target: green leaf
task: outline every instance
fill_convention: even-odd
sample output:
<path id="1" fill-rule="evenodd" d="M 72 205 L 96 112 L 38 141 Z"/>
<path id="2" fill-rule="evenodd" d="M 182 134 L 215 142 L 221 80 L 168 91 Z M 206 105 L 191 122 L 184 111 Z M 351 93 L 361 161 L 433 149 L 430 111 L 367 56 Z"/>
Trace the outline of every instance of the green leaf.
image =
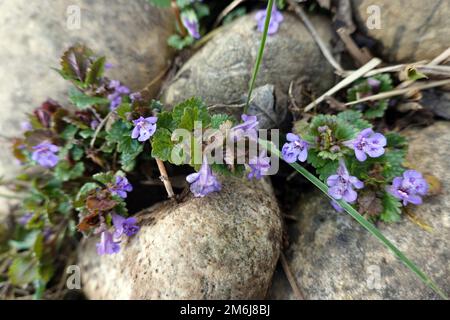
<path id="1" fill-rule="evenodd" d="M 74 125 L 68 125 L 63 131 L 61 134 L 61 137 L 64 139 L 69 141 L 74 139 L 75 136 L 78 131 L 78 128 Z"/>
<path id="2" fill-rule="evenodd" d="M 213 114 L 211 118 L 211 127 L 214 129 L 220 129 L 220 125 L 229 120 L 230 117 L 226 114 Z"/>
<path id="3" fill-rule="evenodd" d="M 159 131 L 160 128 L 164 128 L 169 130 L 172 131 L 176 129 L 172 116 L 172 113 L 165 111 L 158 114 L 157 127 Z"/>
<path id="4" fill-rule="evenodd" d="M 405 151 L 401 150 L 387 150 L 385 154 L 382 159 L 385 161 L 383 173 L 383 176 L 389 181 L 398 176 L 401 176 L 405 170 L 403 164 L 405 161 Z"/>
<path id="5" fill-rule="evenodd" d="M 72 159 L 75 161 L 80 161 L 84 155 L 84 149 L 81 147 L 77 145 L 74 145 L 71 150 Z"/>
<path id="6" fill-rule="evenodd" d="M 335 161 L 327 161 L 325 165 L 321 167 L 316 167 L 316 171 L 322 181 L 326 181 L 328 177 L 336 173 L 337 170 L 339 166 L 339 161 Z"/>
<path id="7" fill-rule="evenodd" d="M 38 236 L 39 236 L 40 232 L 39 230 L 33 230 L 26 234 L 26 235 L 24 239 L 20 241 L 14 240 L 10 240 L 9 242 L 10 246 L 16 249 L 17 250 L 26 250 L 31 249 L 34 245 Z"/>
<path id="8" fill-rule="evenodd" d="M 79 177 L 84 176 L 83 175 L 85 168 L 84 163 L 80 162 L 76 163 L 73 167 L 67 160 L 63 160 L 59 162 L 55 168 L 55 177 L 62 181 L 67 181 L 79 178 Z"/>
<path id="9" fill-rule="evenodd" d="M 423 79 L 428 79 L 428 77 L 424 74 L 420 72 L 414 67 L 409 67 L 407 71 L 407 74 L 408 80 L 415 81 Z"/>
<path id="10" fill-rule="evenodd" d="M 114 182 L 114 173 L 110 171 L 111 172 L 104 172 L 98 173 L 93 175 L 93 179 L 105 185 L 109 184 Z"/>
<path id="11" fill-rule="evenodd" d="M 361 215 L 348 203 L 342 200 L 335 200 L 328 193 L 328 187 L 322 182 L 299 164 L 300 163 L 292 163 L 290 165 L 312 183 L 321 191 L 331 199 L 336 201 L 345 211 L 367 230 L 378 240 L 385 246 L 409 268 L 413 272 L 418 276 L 420 280 L 431 288 L 435 292 L 443 298 L 448 299 L 447 295 L 438 287 L 434 281 L 430 278 L 413 262 L 409 258 L 390 241 L 371 223 Z M 272 142 L 259 139 L 258 141 L 261 146 L 273 154 L 282 159 L 280 152 Z"/>
<path id="12" fill-rule="evenodd" d="M 96 84 L 100 79 L 103 76 L 106 59 L 105 57 L 101 57 L 96 60 L 89 68 L 87 74 L 85 84 L 89 86 L 90 85 Z"/>
<path id="13" fill-rule="evenodd" d="M 390 100 L 380 100 L 372 106 L 369 106 L 365 112 L 364 111 L 364 116 L 368 119 L 374 119 L 383 117 L 388 107 L 389 101 Z"/>
<path id="14" fill-rule="evenodd" d="M 398 222 L 401 218 L 401 206 L 402 206 L 400 201 L 389 193 L 385 191 L 382 198 L 382 202 L 383 210 L 380 216 L 380 219 L 385 222 Z"/>
<path id="15" fill-rule="evenodd" d="M 8 271 L 8 277 L 12 284 L 17 285 L 26 285 L 39 278 L 38 264 L 36 260 L 30 257 L 16 257 L 13 261 Z"/>
<path id="16" fill-rule="evenodd" d="M 94 105 L 102 105 L 109 104 L 110 102 L 107 98 L 99 97 L 93 97 L 89 96 L 78 90 L 73 87 L 69 89 L 69 100 L 76 106 L 81 109 L 84 109 Z"/>
<path id="17" fill-rule="evenodd" d="M 122 120 L 127 121 L 128 121 L 127 117 L 128 115 L 132 110 L 131 104 L 127 102 L 123 103 L 117 107 L 116 112 L 117 114 Z"/>
<path id="18" fill-rule="evenodd" d="M 371 128 L 372 127 L 370 123 L 366 120 L 363 119 L 363 115 L 360 111 L 352 110 L 348 110 L 341 112 L 336 116 L 340 119 L 351 125 L 360 131 L 361 131 L 367 128 Z"/>
<path id="19" fill-rule="evenodd" d="M 173 110 L 172 116 L 177 128 L 181 128 L 185 129 L 189 131 L 193 131 L 195 126 L 196 122 L 201 122 L 204 129 L 209 125 L 210 121 L 210 117 L 207 109 L 201 99 L 193 97 L 175 106 Z"/>
<path id="20" fill-rule="evenodd" d="M 171 154 L 173 147 L 174 149 L 174 144 L 171 139 L 171 132 L 164 128 L 159 128 L 155 133 L 152 139 L 152 157 L 160 159 L 163 161 L 169 161 L 171 158 Z"/>
<path id="21" fill-rule="evenodd" d="M 88 182 L 90 183 L 85 183 L 80 189 L 77 194 L 76 199 L 77 200 L 79 200 L 85 198 L 91 191 L 95 190 L 100 187 L 97 183 L 93 182 Z M 103 178 L 98 179 L 100 178 L 96 175 L 101 175 L 105 173 L 100 173 L 95 175 L 94 174 L 93 178 L 99 181 L 103 180 Z"/>
<path id="22" fill-rule="evenodd" d="M 171 6 L 171 0 L 148 0 L 149 3 L 155 6 L 160 7 L 167 8 Z"/>
<path id="23" fill-rule="evenodd" d="M 396 132 L 389 132 L 385 134 L 385 136 L 387 140 L 387 146 L 391 148 L 404 149 L 406 149 L 408 144 L 406 138 L 400 134 Z"/>
<path id="24" fill-rule="evenodd" d="M 173 34 L 175 35 L 171 35 L 168 39 L 167 42 L 169 46 L 174 48 L 178 50 L 182 50 L 182 49 L 191 45 L 194 43 L 194 39 L 193 37 L 189 35 L 185 37 L 184 38 L 177 34 Z"/>

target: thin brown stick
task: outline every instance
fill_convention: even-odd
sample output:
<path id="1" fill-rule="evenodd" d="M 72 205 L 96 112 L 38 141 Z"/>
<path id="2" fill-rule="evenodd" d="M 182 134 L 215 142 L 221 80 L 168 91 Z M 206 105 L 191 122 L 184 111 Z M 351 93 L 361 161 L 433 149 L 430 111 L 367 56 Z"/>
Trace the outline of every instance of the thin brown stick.
<path id="1" fill-rule="evenodd" d="M 358 104 L 363 102 L 380 100 L 385 99 L 396 96 L 407 94 L 413 91 L 418 91 L 446 85 L 450 83 L 450 79 L 446 79 L 448 80 L 437 81 L 421 85 L 413 86 L 411 87 L 384 92 L 376 95 L 369 96 L 365 98 L 350 102 L 349 102 L 344 105 L 348 106 Z"/>
<path id="2" fill-rule="evenodd" d="M 361 66 L 365 64 L 373 58 L 373 56 L 369 53 L 367 49 L 366 50 L 360 49 L 351 37 L 349 32 L 347 28 L 343 27 L 342 27 L 337 30 L 338 34 L 345 45 L 347 49 L 347 50 L 350 54 L 357 62 L 359 66 Z"/>
<path id="3" fill-rule="evenodd" d="M 93 148 L 94 148 L 95 142 L 97 137 L 99 133 L 106 123 L 111 115 L 114 113 L 111 110 L 100 123 L 97 127 L 95 131 L 92 139 L 90 143 L 90 147 Z"/>
<path id="4" fill-rule="evenodd" d="M 156 159 L 157 164 L 159 171 L 161 175 L 160 178 L 163 183 L 168 195 L 168 196 L 170 199 L 175 198 L 175 195 L 171 184 L 169 178 L 163 161 L 159 159 Z"/>
<path id="5" fill-rule="evenodd" d="M 431 66 L 435 66 L 440 64 L 446 61 L 450 56 L 450 47 L 449 47 L 442 53 L 434 59 L 427 65 Z"/>
<path id="6" fill-rule="evenodd" d="M 345 70 L 341 66 L 336 60 L 318 33 L 301 6 L 296 3 L 292 0 L 287 0 L 288 3 L 293 9 L 296 14 L 302 21 L 310 33 L 322 52 L 325 57 L 328 61 L 339 74 Z"/>
<path id="7" fill-rule="evenodd" d="M 304 300 L 304 297 L 298 286 L 294 277 L 292 273 L 286 258 L 283 252 L 281 252 L 280 257 L 280 259 L 282 266 L 287 278 L 290 285 L 297 300 Z"/>
<path id="8" fill-rule="evenodd" d="M 180 10 L 177 4 L 176 0 L 172 0 L 171 3 L 171 7 L 174 14 L 176 18 L 177 24 L 181 33 L 182 36 L 185 37 L 189 34 L 188 33 L 182 22 Z"/>
<path id="9" fill-rule="evenodd" d="M 318 104 L 324 101 L 326 97 L 330 96 L 334 94 L 352 83 L 356 80 L 360 78 L 380 64 L 381 60 L 377 58 L 374 58 L 365 65 L 348 76 L 341 81 L 332 88 L 326 92 L 321 96 L 304 108 L 304 112 L 308 112 Z"/>
<path id="10" fill-rule="evenodd" d="M 213 29 L 219 25 L 223 18 L 234 10 L 234 9 L 247 0 L 235 0 L 232 2 L 226 7 L 222 11 L 217 18 L 213 26 Z"/>

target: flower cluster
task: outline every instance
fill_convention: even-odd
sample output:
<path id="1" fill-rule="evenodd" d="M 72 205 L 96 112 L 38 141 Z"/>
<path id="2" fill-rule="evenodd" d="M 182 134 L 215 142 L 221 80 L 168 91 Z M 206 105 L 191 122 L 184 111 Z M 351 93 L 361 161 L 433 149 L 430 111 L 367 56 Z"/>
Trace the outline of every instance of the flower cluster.
<path id="1" fill-rule="evenodd" d="M 56 166 L 59 160 L 57 153 L 60 148 L 48 141 L 45 141 L 33 147 L 32 160 L 37 162 L 41 166 L 47 168 L 52 168 Z"/>
<path id="2" fill-rule="evenodd" d="M 297 160 L 301 162 L 305 162 L 308 156 L 308 151 L 309 143 L 302 139 L 298 136 L 292 133 L 287 133 L 287 141 L 290 142 L 284 144 L 282 150 L 282 155 L 284 160 L 288 163 L 293 163 L 297 161 Z"/>
<path id="3" fill-rule="evenodd" d="M 199 172 L 193 173 L 187 176 L 186 179 L 187 182 L 190 183 L 190 189 L 192 193 L 193 193 L 195 197 L 204 197 L 210 193 L 220 191 L 221 189 L 221 185 L 216 176 L 212 172 L 211 168 L 208 163 L 207 157 L 204 155 L 202 165 Z"/>
<path id="4" fill-rule="evenodd" d="M 374 133 L 371 128 L 367 128 L 360 132 L 356 139 L 350 141 L 344 142 L 345 145 L 355 151 L 355 155 L 358 160 L 362 162 L 367 159 L 367 155 L 372 158 L 376 158 L 382 156 L 385 152 L 384 148 L 387 143 L 386 138 L 380 133 Z"/>
<path id="5" fill-rule="evenodd" d="M 343 161 L 341 161 L 336 174 L 330 176 L 327 180 L 327 184 L 329 187 L 329 193 L 334 199 L 338 200 L 342 199 L 352 204 L 357 198 L 357 192 L 353 189 L 361 189 L 364 187 L 364 183 L 355 177 L 350 175 Z"/>
<path id="6" fill-rule="evenodd" d="M 109 84 L 108 88 L 113 91 L 113 92 L 108 95 L 108 99 L 110 100 L 110 110 L 115 111 L 122 102 L 122 97 L 125 95 L 129 95 L 131 90 L 127 87 L 123 85 L 121 85 L 120 81 L 116 80 L 111 80 Z"/>
<path id="7" fill-rule="evenodd" d="M 131 185 L 126 177 L 120 176 L 116 176 L 115 181 L 113 185 L 109 187 L 109 192 L 110 190 L 111 194 L 116 195 L 124 199 L 127 198 L 127 193 L 132 191 L 133 189 L 132 185 Z"/>
<path id="8" fill-rule="evenodd" d="M 271 16 L 269 24 L 268 32 L 269 36 L 275 34 L 278 30 L 280 25 L 284 18 L 280 11 L 279 11 L 275 5 L 272 8 Z M 257 28 L 259 32 L 263 32 L 264 30 L 265 21 L 267 13 L 268 12 L 264 9 L 265 10 L 260 10 L 256 13 L 255 18 L 257 22 Z"/>
<path id="9" fill-rule="evenodd" d="M 113 232 L 109 231 L 104 223 L 100 226 L 98 231 L 101 232 L 100 242 L 96 244 L 97 252 L 100 255 L 108 255 L 118 253 L 120 250 L 120 246 L 121 238 L 124 236 L 130 237 L 136 234 L 140 229 L 137 225 L 137 219 L 133 217 L 125 218 L 119 215 L 114 213 L 112 216 L 113 227 L 114 231 Z"/>
<path id="10" fill-rule="evenodd" d="M 158 117 L 149 117 L 145 118 L 141 116 L 141 117 L 136 120 L 133 121 L 134 126 L 135 126 L 130 136 L 134 139 L 138 139 L 138 141 L 143 142 L 149 140 L 151 136 L 155 133 L 157 125 L 156 126 L 157 118 Z"/>
<path id="11" fill-rule="evenodd" d="M 422 200 L 421 196 L 425 196 L 429 188 L 428 184 L 424 178 L 423 178 L 422 174 L 414 170 L 406 170 L 401 177 L 394 178 L 392 185 L 387 189 L 393 196 L 402 201 L 405 206 L 409 203 L 416 205 L 422 204 Z"/>

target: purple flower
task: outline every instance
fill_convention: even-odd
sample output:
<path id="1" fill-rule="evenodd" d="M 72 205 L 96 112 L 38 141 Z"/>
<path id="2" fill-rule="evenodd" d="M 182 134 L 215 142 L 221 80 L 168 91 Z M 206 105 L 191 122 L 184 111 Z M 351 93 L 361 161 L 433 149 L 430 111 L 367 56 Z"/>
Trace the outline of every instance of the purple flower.
<path id="1" fill-rule="evenodd" d="M 194 11 L 190 10 L 189 10 L 182 13 L 181 18 L 182 18 L 182 22 L 184 26 L 192 37 L 195 39 L 199 39 L 200 37 L 198 20 L 196 16 Z"/>
<path id="2" fill-rule="evenodd" d="M 120 250 L 120 244 L 114 240 L 112 233 L 108 231 L 103 231 L 101 234 L 101 238 L 100 242 L 96 244 L 97 250 L 98 255 L 113 254 L 118 253 Z"/>
<path id="3" fill-rule="evenodd" d="M 259 123 L 256 116 L 247 115 L 243 114 L 241 117 L 243 123 L 240 124 L 230 129 L 230 137 L 235 141 L 239 140 L 245 137 L 247 137 L 250 139 L 257 140 L 258 133 L 257 132 L 257 128 L 259 124 Z"/>
<path id="4" fill-rule="evenodd" d="M 109 89 L 114 90 L 111 94 L 108 95 L 108 99 L 110 100 L 110 110 L 114 111 L 122 102 L 122 96 L 130 94 L 130 90 L 128 87 L 121 85 L 120 81 L 116 80 L 111 80 L 109 84 Z"/>
<path id="5" fill-rule="evenodd" d="M 33 128 L 30 122 L 28 121 L 25 121 L 21 122 L 21 130 L 25 132 L 33 130 Z"/>
<path id="6" fill-rule="evenodd" d="M 34 214 L 32 212 L 28 212 L 23 215 L 18 219 L 18 223 L 23 226 L 27 225 L 28 223 L 32 218 Z"/>
<path id="7" fill-rule="evenodd" d="M 280 11 L 276 8 L 276 4 L 272 8 L 271 18 L 269 23 L 268 34 L 270 35 L 274 34 L 278 31 L 279 27 L 279 26 L 283 20 L 283 16 Z M 263 32 L 264 28 L 267 10 L 265 8 L 264 10 L 260 10 L 256 13 L 255 18 L 257 22 L 257 27 L 258 31 Z"/>
<path id="8" fill-rule="evenodd" d="M 254 176 L 257 180 L 261 179 L 263 175 L 265 175 L 270 168 L 270 157 L 268 157 L 265 151 L 260 153 L 259 157 L 255 156 L 249 160 L 249 166 L 251 170 L 252 171 L 248 174 L 248 178 L 250 181 Z"/>
<path id="9" fill-rule="evenodd" d="M 105 70 L 108 70 L 113 68 L 114 66 L 112 63 L 108 62 L 106 62 L 104 66 Z"/>
<path id="10" fill-rule="evenodd" d="M 112 216 L 112 219 L 114 227 L 115 227 L 114 238 L 119 238 L 124 234 L 129 237 L 133 236 L 134 235 L 138 232 L 140 228 L 136 225 L 137 221 L 135 217 L 125 218 L 121 216 L 114 213 Z"/>
<path id="11" fill-rule="evenodd" d="M 131 93 L 130 96 L 129 96 L 132 102 L 141 100 L 142 98 L 142 96 L 140 92 L 133 92 L 135 93 Z"/>
<path id="12" fill-rule="evenodd" d="M 131 137 L 134 139 L 138 138 L 138 141 L 143 142 L 149 139 L 155 133 L 157 125 L 156 126 L 157 118 L 158 117 L 151 117 L 143 118 L 142 116 L 136 120 L 132 121 L 135 126 L 135 127 L 132 132 Z"/>
<path id="13" fill-rule="evenodd" d="M 95 119 L 91 121 L 90 124 L 91 129 L 95 130 L 98 126 L 100 124 L 98 120 L 96 119 Z"/>
<path id="14" fill-rule="evenodd" d="M 376 158 L 382 156 L 385 152 L 384 148 L 387 143 L 386 138 L 380 133 L 374 133 L 372 129 L 368 128 L 360 132 L 356 139 L 344 142 L 344 145 L 352 149 L 354 149 L 356 158 L 361 162 L 365 161 L 367 158 L 367 154 L 369 157 Z"/>
<path id="15" fill-rule="evenodd" d="M 371 90 L 372 94 L 374 94 L 379 93 L 381 84 L 381 81 L 378 80 L 374 78 L 369 78 L 368 77 L 367 82 Z"/>
<path id="16" fill-rule="evenodd" d="M 392 186 L 389 187 L 388 190 L 393 196 L 403 201 L 403 205 L 405 206 L 409 203 L 419 205 L 423 202 L 421 196 L 426 195 L 429 186 L 425 179 L 423 178 L 422 174 L 414 170 L 408 170 L 404 172 L 402 177 L 398 177 L 394 178 Z"/>
<path id="17" fill-rule="evenodd" d="M 54 167 L 58 163 L 59 159 L 55 153 L 59 152 L 59 147 L 47 141 L 45 141 L 33 147 L 34 152 L 32 154 L 32 160 L 36 161 L 41 166 L 46 168 L 50 168 Z"/>
<path id="18" fill-rule="evenodd" d="M 330 203 L 332 206 L 337 212 L 342 213 L 344 210 L 339 204 L 337 201 L 333 200 L 332 199 Z"/>
<path id="19" fill-rule="evenodd" d="M 114 195 L 116 195 L 122 198 L 127 198 L 127 192 L 131 192 L 133 189 L 132 185 L 131 185 L 126 177 L 118 176 L 116 176 L 115 183 L 115 184 L 110 187 L 109 186 L 109 191 Z"/>
<path id="20" fill-rule="evenodd" d="M 187 182 L 191 184 L 190 187 L 191 192 L 193 193 L 195 197 L 203 197 L 210 193 L 222 190 L 221 189 L 221 185 L 214 174 L 213 174 L 211 169 L 207 162 L 206 156 L 203 159 L 203 163 L 199 171 L 191 174 L 186 177 Z"/>
<path id="21" fill-rule="evenodd" d="M 308 156 L 308 152 L 309 144 L 298 136 L 292 133 L 288 133 L 287 138 L 288 142 L 283 145 L 282 152 L 282 156 L 284 160 L 288 163 L 293 163 L 298 160 L 301 162 L 305 162 Z"/>
<path id="22" fill-rule="evenodd" d="M 338 200 L 343 199 L 349 203 L 354 202 L 357 198 L 357 193 L 352 188 L 360 189 L 364 187 L 364 183 L 355 177 L 350 175 L 343 161 L 341 161 L 339 166 L 335 175 L 331 175 L 327 180 L 327 185 L 330 187 L 328 192 L 333 198 Z"/>

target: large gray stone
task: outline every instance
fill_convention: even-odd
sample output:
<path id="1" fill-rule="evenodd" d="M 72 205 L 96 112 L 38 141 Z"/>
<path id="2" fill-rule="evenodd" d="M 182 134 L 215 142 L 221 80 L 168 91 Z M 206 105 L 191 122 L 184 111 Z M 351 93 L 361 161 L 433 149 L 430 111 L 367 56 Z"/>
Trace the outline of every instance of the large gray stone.
<path id="1" fill-rule="evenodd" d="M 82 288 L 90 299 L 261 299 L 265 297 L 278 259 L 281 244 L 282 226 L 279 210 L 271 188 L 267 183 L 252 183 L 230 178 L 223 185 L 223 190 L 203 198 L 189 198 L 178 205 L 167 203 L 142 212 L 137 216 L 142 229 L 130 240 L 122 244 L 121 252 L 116 255 L 98 257 L 95 248 L 95 239 L 86 242 L 80 249 L 79 258 L 83 283 Z"/>
<path id="2" fill-rule="evenodd" d="M 382 53 L 389 61 L 396 62 L 413 62 L 427 59 L 429 60 L 434 58 L 450 46 L 450 41 L 449 37 L 450 29 L 450 2 L 447 0 L 430 0 L 426 1 L 420 0 L 352 0 L 355 15 L 359 28 L 378 41 L 382 44 Z M 372 11 L 367 9 L 371 6 L 380 8 L 381 17 L 380 15 L 381 29 L 369 29 L 367 21 L 375 16 Z"/>
<path id="3" fill-rule="evenodd" d="M 237 103 L 246 94 L 260 43 L 261 35 L 256 29 L 256 22 L 253 13 L 238 19 L 216 35 L 183 66 L 165 92 L 164 97 L 165 102 L 172 105 L 192 96 L 201 96 L 208 105 Z M 288 13 L 283 13 L 285 18 L 276 34 L 268 37 L 266 44 L 264 56 L 255 86 L 270 84 L 274 85 L 277 104 L 286 107 L 288 90 L 291 81 L 309 79 L 305 83 L 310 84 L 316 94 L 321 94 L 332 86 L 334 78 L 333 68 L 327 62 L 310 34 L 298 18 Z M 322 17 L 316 16 L 311 18 L 322 38 L 326 42 L 331 39 L 331 29 L 329 21 Z"/>
<path id="4" fill-rule="evenodd" d="M 2 110 L 0 129 L 3 136 L 17 135 L 20 131 L 20 123 L 25 117 L 25 113 L 37 108 L 46 98 L 53 97 L 65 103 L 68 84 L 55 72 L 49 68 L 59 66 L 59 58 L 68 47 L 78 42 L 86 44 L 100 54 L 106 55 L 108 59 L 115 67 L 106 73 L 111 78 L 119 79 L 134 90 L 143 88 L 166 68 L 172 55 L 166 43 L 167 37 L 172 33 L 174 21 L 170 13 L 150 6 L 146 0 L 129 1 L 125 0 L 62 0 L 58 1 L 42 0 L 37 1 L 19 0 L 0 1 L 0 37 L 2 45 L 0 52 L 0 88 L 0 103 Z M 6 143 L 2 141 L 0 155 L 0 175 L 12 176 L 15 172 L 16 167 L 11 159 Z M 71 30 L 73 13 L 69 6 L 78 6 L 80 10 L 80 29 Z M 152 88 L 157 89 L 158 84 Z"/>
<path id="5" fill-rule="evenodd" d="M 316 191 L 304 196 L 299 202 L 299 206 L 293 211 L 300 221 L 294 224 L 290 232 L 292 243 L 287 255 L 299 286 L 307 299 L 434 299 L 438 297 L 382 245 L 355 221 L 344 213 L 337 213 L 331 206 L 328 199 Z M 409 163 L 419 171 L 439 177 L 443 187 L 443 194 L 426 198 L 423 205 L 411 209 L 413 214 L 432 227 L 432 232 L 426 231 L 405 217 L 398 223 L 387 224 L 379 223 L 377 227 L 426 273 L 431 276 L 446 293 L 450 295 L 450 164 L 447 160 L 450 156 L 450 122 L 440 122 L 425 129 L 411 133 Z M 281 274 L 275 278 L 271 291 L 271 298 L 288 299 L 294 298 L 290 288 Z"/>

